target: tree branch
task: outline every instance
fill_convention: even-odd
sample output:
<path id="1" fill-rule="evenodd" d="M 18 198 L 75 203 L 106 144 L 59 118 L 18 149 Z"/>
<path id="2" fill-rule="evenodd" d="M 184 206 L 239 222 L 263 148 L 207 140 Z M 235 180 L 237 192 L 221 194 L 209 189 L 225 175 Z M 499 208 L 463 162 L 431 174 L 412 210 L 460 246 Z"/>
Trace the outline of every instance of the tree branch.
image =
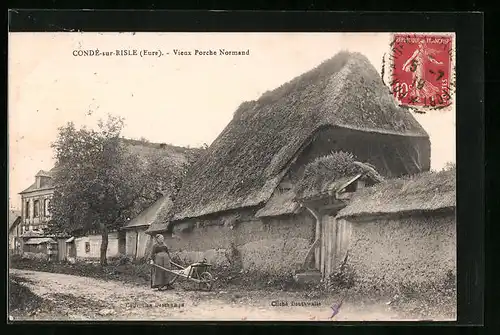
<path id="1" fill-rule="evenodd" d="M 123 213 L 123 211 L 124 211 L 130 208 L 139 198 L 143 197 L 143 195 L 142 193 L 146 187 L 146 185 L 143 185 L 139 192 L 138 192 L 136 197 L 133 198 L 128 202 L 124 205 L 117 209 L 116 215 L 112 221 L 114 223 L 116 223 Z"/>

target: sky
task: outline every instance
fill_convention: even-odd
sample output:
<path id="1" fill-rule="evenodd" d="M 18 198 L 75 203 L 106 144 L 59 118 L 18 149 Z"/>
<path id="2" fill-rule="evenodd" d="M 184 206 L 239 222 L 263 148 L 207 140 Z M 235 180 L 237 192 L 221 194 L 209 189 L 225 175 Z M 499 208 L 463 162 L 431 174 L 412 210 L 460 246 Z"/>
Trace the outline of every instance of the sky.
<path id="1" fill-rule="evenodd" d="M 8 76 L 9 186 L 9 208 L 19 208 L 20 198 L 19 193 L 34 182 L 34 175 L 40 170 L 49 170 L 54 164 L 53 153 L 50 145 L 56 139 L 58 128 L 71 121 L 80 126 L 95 127 L 98 119 L 105 118 L 107 114 L 119 115 L 126 119 L 122 135 L 129 138 L 145 138 L 153 142 L 195 147 L 211 143 L 231 120 L 234 112 L 243 101 L 258 99 L 261 94 L 278 86 L 311 69 L 342 50 L 362 52 L 380 73 L 383 55 L 389 52 L 390 34 L 384 33 L 13 33 L 9 34 Z M 429 134 L 431 141 L 431 169 L 439 170 L 448 162 L 455 162 L 455 105 L 448 109 L 414 115 Z M 112 56 L 80 57 L 72 55 L 75 50 L 97 50 L 101 51 L 136 50 L 162 51 L 163 56 Z M 220 50 L 249 50 L 250 55 L 237 56 L 175 55 L 173 50 Z"/>

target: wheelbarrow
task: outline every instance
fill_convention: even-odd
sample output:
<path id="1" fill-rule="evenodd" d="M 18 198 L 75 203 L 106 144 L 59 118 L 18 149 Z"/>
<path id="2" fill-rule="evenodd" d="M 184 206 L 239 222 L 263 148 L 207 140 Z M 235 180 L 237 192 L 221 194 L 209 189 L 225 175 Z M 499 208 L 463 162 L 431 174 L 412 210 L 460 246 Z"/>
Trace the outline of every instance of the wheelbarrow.
<path id="1" fill-rule="evenodd" d="M 209 291 L 212 289 L 213 283 L 213 277 L 210 271 L 212 265 L 205 262 L 197 262 L 185 267 L 177 264 L 172 261 L 169 262 L 177 269 L 168 269 L 156 264 L 152 263 L 151 272 L 151 287 L 153 287 L 152 283 L 153 277 L 153 268 L 168 272 L 174 275 L 173 279 L 169 283 L 170 285 L 174 283 L 178 278 L 182 278 L 186 281 L 197 283 L 200 290 Z"/>

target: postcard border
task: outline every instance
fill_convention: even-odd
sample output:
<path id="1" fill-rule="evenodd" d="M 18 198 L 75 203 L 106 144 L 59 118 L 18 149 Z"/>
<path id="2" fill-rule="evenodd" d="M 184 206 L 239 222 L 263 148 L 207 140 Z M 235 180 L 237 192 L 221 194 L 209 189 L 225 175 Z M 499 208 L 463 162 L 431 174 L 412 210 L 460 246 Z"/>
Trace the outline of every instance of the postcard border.
<path id="1" fill-rule="evenodd" d="M 314 32 L 456 32 L 456 54 L 457 92 L 456 96 L 457 126 L 457 258 L 458 285 L 457 300 L 458 305 L 457 322 L 442 324 L 481 325 L 484 319 L 484 226 L 485 217 L 484 178 L 484 70 L 483 14 L 479 13 L 440 13 L 326 12 L 268 12 L 246 11 L 235 12 L 225 11 L 114 11 L 22 10 L 9 10 L 9 32 L 116 32 L 120 31 L 141 32 Z M 233 322 L 203 322 L 207 324 L 233 324 Z M 360 321 L 344 323 L 337 324 L 359 325 Z M 273 322 L 270 324 L 290 324 L 285 322 Z M 421 22 L 425 14 L 424 28 Z M 332 322 L 324 324 L 332 327 Z M 7 153 L 7 140 L 4 147 Z M 321 325 L 322 323 L 303 323 Z"/>

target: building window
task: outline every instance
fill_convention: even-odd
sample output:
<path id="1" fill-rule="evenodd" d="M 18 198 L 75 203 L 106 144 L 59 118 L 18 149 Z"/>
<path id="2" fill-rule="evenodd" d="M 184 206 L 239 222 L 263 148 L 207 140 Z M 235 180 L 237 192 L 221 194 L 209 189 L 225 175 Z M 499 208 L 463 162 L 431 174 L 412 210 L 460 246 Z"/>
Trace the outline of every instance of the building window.
<path id="1" fill-rule="evenodd" d="M 34 202 L 33 213 L 33 217 L 35 217 L 35 218 L 39 216 L 39 200 L 35 200 Z"/>
<path id="2" fill-rule="evenodd" d="M 28 201 L 30 200 L 26 201 L 25 208 L 25 217 L 28 218 L 30 217 L 30 201 Z"/>
<path id="3" fill-rule="evenodd" d="M 49 216 L 50 212 L 49 214 L 49 209 L 50 199 L 45 199 L 44 202 L 44 214 L 46 217 Z"/>
<path id="4" fill-rule="evenodd" d="M 86 253 L 90 253 L 90 244 L 89 242 L 85 242 L 85 251 Z"/>

